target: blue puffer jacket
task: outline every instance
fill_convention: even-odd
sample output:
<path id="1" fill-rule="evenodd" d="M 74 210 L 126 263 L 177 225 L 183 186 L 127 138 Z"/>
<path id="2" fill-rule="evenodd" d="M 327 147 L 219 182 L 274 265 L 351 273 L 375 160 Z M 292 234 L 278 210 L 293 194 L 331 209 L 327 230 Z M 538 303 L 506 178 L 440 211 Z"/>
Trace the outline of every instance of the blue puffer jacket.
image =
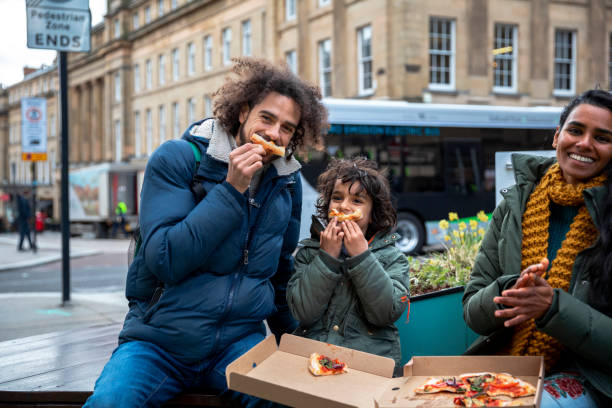
<path id="1" fill-rule="evenodd" d="M 214 119 L 193 123 L 180 140 L 167 141 L 155 151 L 147 164 L 141 196 L 141 210 L 140 221 L 143 244 L 128 271 L 126 294 L 129 301 L 129 309 L 119 341 L 143 340 L 155 343 L 186 363 L 193 363 L 214 356 L 236 340 L 254 332 L 266 332 L 262 320 L 267 320 L 274 335 L 292 331 L 297 325 L 287 307 L 285 289 L 293 267 L 292 252 L 296 247 L 299 233 L 302 194 L 297 160 L 276 159 L 264 174 L 254 198 L 249 199 L 249 190 L 242 194 L 226 182 L 228 156 L 231 149 L 228 136 Z M 196 163 L 189 141 L 195 143 L 203 153 L 198 173 L 208 194 L 197 205 L 190 186 Z M 159 282 L 163 282 L 164 290 L 158 301 L 151 305 L 151 297 Z"/>

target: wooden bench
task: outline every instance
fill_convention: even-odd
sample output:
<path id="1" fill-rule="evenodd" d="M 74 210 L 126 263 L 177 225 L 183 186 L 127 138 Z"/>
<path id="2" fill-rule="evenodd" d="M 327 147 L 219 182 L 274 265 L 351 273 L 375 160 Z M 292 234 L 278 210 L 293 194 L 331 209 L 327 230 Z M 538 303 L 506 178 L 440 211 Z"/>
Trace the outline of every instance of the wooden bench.
<path id="1" fill-rule="evenodd" d="M 117 344 L 118 335 L 122 324 L 112 324 L 81 329 L 50 333 L 2 342 L 0 342 L 0 407 L 80 407 L 91 394 L 96 380 Z M 226 407 L 230 405 L 209 390 L 186 392 L 167 403 L 164 407 L 181 407 L 185 406 L 204 407 Z"/>

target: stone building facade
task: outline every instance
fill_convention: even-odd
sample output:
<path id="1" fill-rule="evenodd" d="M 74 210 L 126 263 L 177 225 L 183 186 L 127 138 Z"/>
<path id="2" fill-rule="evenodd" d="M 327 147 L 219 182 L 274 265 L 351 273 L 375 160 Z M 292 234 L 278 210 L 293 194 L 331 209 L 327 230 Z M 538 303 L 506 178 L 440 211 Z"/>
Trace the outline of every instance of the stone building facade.
<path id="1" fill-rule="evenodd" d="M 212 114 L 212 95 L 229 72 L 232 57 L 250 55 L 288 64 L 296 73 L 321 87 L 325 96 L 343 98 L 396 99 L 418 102 L 507 105 L 562 105 L 579 92 L 597 85 L 609 89 L 611 68 L 612 6 L 612 0 L 287 0 L 108 0 L 104 21 L 92 28 L 91 52 L 69 54 L 69 98 L 70 166 L 76 168 L 107 162 L 130 163 L 144 168 L 148 156 L 162 142 L 179 136 L 190 122 Z M 20 98 L 40 95 L 48 100 L 48 161 L 35 164 L 40 197 L 53 203 L 53 217 L 59 217 L 59 120 L 57 66 L 51 66 L 26 75 L 22 81 L 0 90 L 0 188 L 3 193 L 32 183 L 32 166 L 21 161 L 21 125 Z M 6 213 L 6 203 L 0 203 L 0 213 Z"/>

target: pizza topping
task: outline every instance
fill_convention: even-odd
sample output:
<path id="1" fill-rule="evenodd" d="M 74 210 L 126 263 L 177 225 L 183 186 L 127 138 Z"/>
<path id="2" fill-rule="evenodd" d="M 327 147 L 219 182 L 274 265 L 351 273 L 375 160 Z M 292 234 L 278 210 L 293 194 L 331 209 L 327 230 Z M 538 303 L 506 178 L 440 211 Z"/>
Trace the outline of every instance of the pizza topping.
<path id="1" fill-rule="evenodd" d="M 346 363 L 341 362 L 337 359 L 332 359 L 326 356 L 317 354 L 318 353 L 312 353 L 309 360 L 309 368 L 313 375 L 317 376 L 326 375 L 331 375 L 340 374 L 348 372 L 347 365 Z"/>

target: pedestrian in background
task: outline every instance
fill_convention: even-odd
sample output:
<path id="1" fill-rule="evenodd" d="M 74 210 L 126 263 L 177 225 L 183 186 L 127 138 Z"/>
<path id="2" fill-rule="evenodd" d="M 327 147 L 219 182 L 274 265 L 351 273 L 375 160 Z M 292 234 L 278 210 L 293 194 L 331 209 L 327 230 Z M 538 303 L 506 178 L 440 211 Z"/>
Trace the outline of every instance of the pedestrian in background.
<path id="1" fill-rule="evenodd" d="M 36 246 L 33 244 L 30 233 L 30 223 L 32 215 L 31 208 L 29 201 L 30 191 L 26 190 L 21 194 L 17 194 L 17 224 L 19 232 L 19 239 L 17 247 L 17 251 L 24 251 L 23 244 L 25 238 L 27 238 L 31 250 L 36 251 Z"/>
<path id="2" fill-rule="evenodd" d="M 469 354 L 543 355 L 546 367 L 541 407 L 612 407 L 612 189 L 612 94 L 602 90 L 590 90 L 573 99 L 563 110 L 553 141 L 557 159 L 515 154 L 511 156 L 517 185 L 501 191 L 504 199 L 495 210 L 484 238 L 463 297 L 464 317 L 469 327 L 483 336 L 468 350 Z"/>
<path id="3" fill-rule="evenodd" d="M 115 218 L 111 235 L 114 239 L 117 233 L 117 229 L 120 227 L 124 235 L 124 236 L 128 237 L 128 233 L 126 229 L 126 220 L 127 206 L 125 202 L 119 201 L 115 209 Z"/>
<path id="4" fill-rule="evenodd" d="M 158 407 L 189 387 L 204 387 L 215 390 L 239 406 L 252 407 L 269 403 L 228 389 L 225 374 L 226 366 L 265 338 L 265 319 L 277 340 L 282 333 L 292 332 L 297 325 L 288 308 L 285 293 L 293 267 L 292 254 L 299 238 L 302 198 L 299 163 L 292 155 L 308 145 L 322 145 L 322 135 L 326 131 L 327 116 L 318 87 L 305 83 L 286 67 L 280 68 L 262 60 L 245 58 L 234 60 L 233 76 L 215 93 L 214 116 L 191 124 L 181 138 L 164 142 L 148 160 L 142 187 L 140 220 L 142 243 L 128 271 L 126 291 L 130 309 L 119 337 L 119 345 L 101 374 L 85 407 Z M 277 148 L 287 148 L 284 156 L 274 155 L 250 140 L 257 134 Z"/>

